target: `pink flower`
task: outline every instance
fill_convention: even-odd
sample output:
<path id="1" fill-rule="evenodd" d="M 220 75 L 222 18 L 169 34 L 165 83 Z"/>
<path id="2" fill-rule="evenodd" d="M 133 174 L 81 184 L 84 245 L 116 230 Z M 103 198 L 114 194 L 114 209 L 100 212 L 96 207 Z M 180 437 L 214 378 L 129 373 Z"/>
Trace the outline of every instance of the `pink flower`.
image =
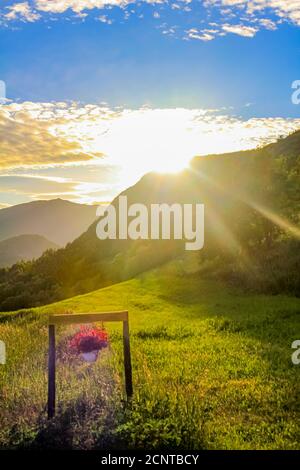
<path id="1" fill-rule="evenodd" d="M 69 341 L 69 345 L 72 350 L 77 353 L 83 353 L 90 352 L 96 350 L 100 350 L 108 346 L 108 333 L 104 328 L 100 329 L 87 326 L 81 326 L 80 331 L 75 334 Z"/>

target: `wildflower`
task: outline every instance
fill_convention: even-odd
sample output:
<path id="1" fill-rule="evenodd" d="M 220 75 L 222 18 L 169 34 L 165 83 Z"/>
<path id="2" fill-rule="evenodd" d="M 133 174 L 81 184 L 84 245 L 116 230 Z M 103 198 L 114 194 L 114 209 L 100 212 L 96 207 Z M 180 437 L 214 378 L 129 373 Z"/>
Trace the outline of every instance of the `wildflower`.
<path id="1" fill-rule="evenodd" d="M 107 331 L 103 328 L 96 328 L 88 326 L 81 326 L 80 331 L 78 332 L 70 339 L 69 344 L 70 347 L 74 352 L 79 354 L 92 352 L 95 351 L 99 351 L 107 347 L 108 343 L 108 335 Z"/>

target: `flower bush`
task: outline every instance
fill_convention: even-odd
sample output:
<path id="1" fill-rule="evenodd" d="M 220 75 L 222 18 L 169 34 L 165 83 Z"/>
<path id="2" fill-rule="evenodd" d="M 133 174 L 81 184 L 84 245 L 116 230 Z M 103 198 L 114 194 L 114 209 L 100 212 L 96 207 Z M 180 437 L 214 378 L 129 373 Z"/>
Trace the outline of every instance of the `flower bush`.
<path id="1" fill-rule="evenodd" d="M 107 331 L 103 328 L 96 328 L 88 326 L 82 326 L 78 332 L 70 339 L 69 343 L 69 347 L 76 353 L 86 353 L 91 352 L 96 350 L 98 351 L 108 346 L 108 335 Z"/>

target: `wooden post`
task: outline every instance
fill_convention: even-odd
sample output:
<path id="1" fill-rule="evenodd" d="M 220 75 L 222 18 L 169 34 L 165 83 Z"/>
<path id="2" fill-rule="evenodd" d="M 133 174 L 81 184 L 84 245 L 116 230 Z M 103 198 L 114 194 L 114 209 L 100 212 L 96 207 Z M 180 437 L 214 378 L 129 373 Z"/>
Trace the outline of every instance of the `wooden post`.
<path id="1" fill-rule="evenodd" d="M 128 319 L 123 321 L 123 336 L 124 358 L 125 377 L 126 393 L 128 399 L 132 398 L 133 392 L 132 377 L 131 354 L 130 350 L 129 327 L 129 323 L 128 318 L 126 318 Z"/>
<path id="2" fill-rule="evenodd" d="M 55 338 L 55 325 L 49 324 L 49 342 L 48 375 L 48 419 L 51 419 L 55 414 L 55 405 L 56 387 L 55 380 L 56 370 L 55 372 L 56 364 Z"/>

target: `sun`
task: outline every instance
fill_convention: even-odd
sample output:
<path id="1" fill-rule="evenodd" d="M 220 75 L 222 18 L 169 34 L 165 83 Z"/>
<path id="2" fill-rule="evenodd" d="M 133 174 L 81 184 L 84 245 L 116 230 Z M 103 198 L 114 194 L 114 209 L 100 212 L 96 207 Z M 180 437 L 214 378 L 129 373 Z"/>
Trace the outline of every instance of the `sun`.
<path id="1" fill-rule="evenodd" d="M 99 135 L 99 145 L 112 162 L 123 167 L 125 172 L 132 174 L 142 174 L 153 171 L 163 173 L 176 173 L 188 166 L 190 160 L 195 154 L 195 137 L 190 127 L 190 113 L 185 110 L 161 109 L 141 109 L 134 111 L 124 111 L 114 119 L 111 120 L 109 130 L 104 134 Z"/>
<path id="2" fill-rule="evenodd" d="M 75 108 L 70 115 L 63 123 L 52 127 L 54 134 L 70 141 L 86 157 L 86 162 L 98 166 L 103 165 L 103 180 L 97 182 L 96 186 L 90 186 L 92 199 L 96 197 L 98 184 L 104 185 L 108 179 L 113 180 L 111 186 L 114 193 L 134 184 L 145 174 L 150 172 L 163 173 L 177 173 L 190 166 L 190 162 L 195 156 L 222 153 L 248 149 L 254 147 L 258 141 L 266 139 L 270 132 L 269 128 L 260 122 L 250 125 L 227 116 L 217 115 L 212 110 L 176 108 L 154 108 L 144 107 L 137 109 L 113 108 L 102 106 L 92 106 L 85 110 Z M 80 190 L 87 197 L 88 190 L 81 185 Z"/>

